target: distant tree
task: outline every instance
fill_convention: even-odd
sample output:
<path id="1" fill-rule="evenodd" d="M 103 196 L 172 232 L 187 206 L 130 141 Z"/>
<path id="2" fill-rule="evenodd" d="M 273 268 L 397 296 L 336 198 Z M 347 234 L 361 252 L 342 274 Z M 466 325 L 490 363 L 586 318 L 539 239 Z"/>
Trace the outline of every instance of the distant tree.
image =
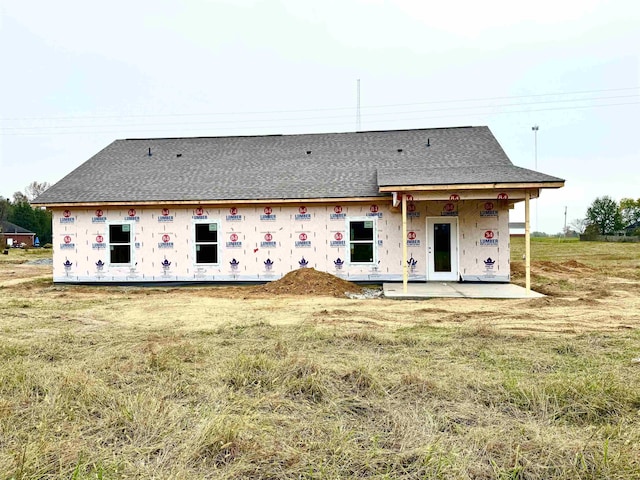
<path id="1" fill-rule="evenodd" d="M 613 199 L 608 196 L 603 196 L 595 199 L 587 211 L 586 218 L 590 225 L 595 225 L 601 235 L 610 235 L 623 228 L 621 215 L 617 204 Z"/>
<path id="2" fill-rule="evenodd" d="M 640 221 L 640 197 L 636 200 L 629 198 L 624 198 L 620 200 L 619 207 L 622 219 L 623 226 L 628 226 Z"/>
<path id="3" fill-rule="evenodd" d="M 42 208 L 33 208 L 26 199 L 26 195 L 16 192 L 13 197 L 19 200 L 10 205 L 6 219 L 10 222 L 29 230 L 37 234 L 40 240 L 41 244 L 50 243 L 52 239 L 52 213 Z"/>
<path id="4" fill-rule="evenodd" d="M 586 227 L 584 232 L 583 235 L 587 238 L 591 240 L 595 240 L 598 235 L 600 235 L 600 231 L 598 226 L 595 224 L 591 224 Z"/>
<path id="5" fill-rule="evenodd" d="M 2 221 L 6 220 L 11 208 L 11 202 L 7 199 L 0 197 L 0 221 Z"/>
<path id="6" fill-rule="evenodd" d="M 43 208 L 36 208 L 33 210 L 34 214 L 34 227 L 33 231 L 38 235 L 41 244 L 50 243 L 52 242 L 52 212 Z"/>
<path id="7" fill-rule="evenodd" d="M 570 228 L 578 234 L 582 234 L 584 233 L 587 226 L 589 225 L 589 221 L 585 218 L 581 219 L 574 219 L 569 225 Z"/>
<path id="8" fill-rule="evenodd" d="M 30 203 L 32 201 L 35 199 L 47 190 L 51 185 L 47 182 L 41 182 L 34 181 L 28 185 L 25 189 L 25 195 Z"/>
<path id="9" fill-rule="evenodd" d="M 13 203 L 16 204 L 25 203 L 29 203 L 29 200 L 25 193 L 19 191 L 15 191 L 13 195 Z"/>
<path id="10" fill-rule="evenodd" d="M 40 240 L 41 244 L 52 242 L 52 213 L 39 207 L 34 209 L 29 203 L 43 193 L 50 185 L 46 182 L 41 183 L 34 181 L 26 187 L 24 192 L 15 192 L 13 196 L 13 204 L 7 200 L 8 206 L 6 216 L 7 220 L 33 232 L 37 234 Z M 2 207 L 0 204 L 0 216 Z"/>

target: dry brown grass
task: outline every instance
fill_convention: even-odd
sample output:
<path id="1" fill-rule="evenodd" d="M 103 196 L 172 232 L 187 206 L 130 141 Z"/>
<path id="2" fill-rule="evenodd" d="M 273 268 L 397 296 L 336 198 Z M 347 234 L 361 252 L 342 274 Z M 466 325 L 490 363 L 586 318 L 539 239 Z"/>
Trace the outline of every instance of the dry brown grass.
<path id="1" fill-rule="evenodd" d="M 431 300 L 423 302 L 267 295 L 244 287 L 153 288 L 56 286 L 40 278 L 50 274 L 49 267 L 0 262 L 0 478 L 488 478 L 640 478 L 640 392 L 638 385 L 640 349 L 638 275 L 639 247 L 631 244 L 595 257 L 592 245 L 568 244 L 534 264 L 534 287 L 546 286 L 553 295 L 539 300 Z M 551 246 L 534 244 L 542 253 Z"/>

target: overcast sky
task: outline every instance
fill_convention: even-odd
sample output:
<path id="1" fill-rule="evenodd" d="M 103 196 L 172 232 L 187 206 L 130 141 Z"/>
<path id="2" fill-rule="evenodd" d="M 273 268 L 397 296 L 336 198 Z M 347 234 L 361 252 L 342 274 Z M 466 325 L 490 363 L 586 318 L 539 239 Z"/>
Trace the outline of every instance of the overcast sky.
<path id="1" fill-rule="evenodd" d="M 565 205 L 569 222 L 584 215 L 589 203 L 599 195 L 640 198 L 640 1 L 561 0 L 529 2 L 508 1 L 244 0 L 120 1 L 99 2 L 58 0 L 0 1 L 0 195 L 10 197 L 34 180 L 54 183 L 117 138 L 274 134 L 354 131 L 356 127 L 357 79 L 361 81 L 361 130 L 375 130 L 476 125 L 488 125 L 515 165 L 530 168 L 535 166 L 533 125 L 538 125 L 537 170 L 566 179 L 565 189 L 543 191 L 532 220 L 535 229 L 555 234 L 563 228 Z M 512 221 L 524 220 L 521 207 L 512 216 Z"/>

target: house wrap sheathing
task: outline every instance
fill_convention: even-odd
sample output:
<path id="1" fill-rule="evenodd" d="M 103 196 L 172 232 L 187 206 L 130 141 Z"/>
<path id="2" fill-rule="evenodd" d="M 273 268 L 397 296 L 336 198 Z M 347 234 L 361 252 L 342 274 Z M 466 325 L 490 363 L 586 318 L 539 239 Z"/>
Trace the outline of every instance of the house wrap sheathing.
<path id="1" fill-rule="evenodd" d="M 559 188 L 565 183 L 562 179 L 514 166 L 487 127 L 455 128 L 276 136 L 117 140 L 42 194 L 36 202 L 53 210 L 54 282 L 206 282 L 271 281 L 295 269 L 311 267 L 354 281 L 401 281 L 405 268 L 410 281 L 467 281 L 508 282 L 510 278 L 509 251 L 509 212 L 515 203 L 538 196 L 542 188 Z"/>

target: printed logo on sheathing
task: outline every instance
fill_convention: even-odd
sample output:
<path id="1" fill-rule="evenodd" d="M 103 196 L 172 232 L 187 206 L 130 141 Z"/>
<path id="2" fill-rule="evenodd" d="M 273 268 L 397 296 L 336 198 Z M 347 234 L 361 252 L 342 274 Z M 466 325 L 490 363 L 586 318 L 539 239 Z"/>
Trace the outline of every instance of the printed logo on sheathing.
<path id="1" fill-rule="evenodd" d="M 441 216 L 457 216 L 458 212 L 455 204 L 450 202 L 444 205 L 442 210 L 441 212 Z"/>
<path id="2" fill-rule="evenodd" d="M 202 207 L 198 207 L 193 210 L 193 212 L 192 219 L 197 220 L 203 220 L 208 219 L 208 217 L 205 213 L 204 209 Z"/>
<path id="3" fill-rule="evenodd" d="M 333 238 L 333 240 L 330 240 L 330 247 L 345 247 L 346 243 L 344 239 L 344 236 L 342 232 L 335 232 Z"/>
<path id="4" fill-rule="evenodd" d="M 485 260 L 484 261 L 485 269 L 488 271 L 492 271 L 494 267 L 495 263 L 495 259 L 494 261 L 491 257 L 489 257 Z"/>
<path id="5" fill-rule="evenodd" d="M 480 212 L 480 216 L 483 217 L 497 217 L 498 215 L 498 211 L 494 209 L 494 205 L 493 202 L 485 202 L 483 206 L 483 208 Z"/>
<path id="6" fill-rule="evenodd" d="M 128 216 L 124 217 L 124 220 L 127 221 L 133 221 L 138 222 L 140 219 L 140 217 L 136 215 L 136 209 L 132 208 L 131 207 L 128 211 Z"/>
<path id="7" fill-rule="evenodd" d="M 60 244 L 60 249 L 75 249 L 75 244 L 72 240 L 72 237 L 66 234 L 63 238 L 63 243 Z"/>
<path id="8" fill-rule="evenodd" d="M 369 210 L 370 211 L 366 213 L 366 216 L 371 217 L 375 217 L 382 218 L 382 212 L 379 211 L 379 206 L 375 204 L 374 204 L 370 206 Z"/>
<path id="9" fill-rule="evenodd" d="M 418 209 L 414 203 L 408 203 L 407 206 L 407 213 L 408 211 L 407 217 L 410 218 L 419 218 L 420 216 L 420 212 L 416 210 Z"/>
<path id="10" fill-rule="evenodd" d="M 330 220 L 344 220 L 346 217 L 346 213 L 343 212 L 343 207 L 339 205 L 333 207 L 333 213 L 330 213 Z"/>
<path id="11" fill-rule="evenodd" d="M 229 210 L 229 214 L 226 215 L 226 221 L 233 222 L 243 221 L 242 220 L 242 215 L 238 213 L 238 209 L 235 207 L 231 207 Z"/>
<path id="12" fill-rule="evenodd" d="M 296 215 L 295 213 L 295 220 L 300 221 L 304 221 L 311 220 L 311 215 L 308 211 L 306 206 L 300 206 Z"/>
<path id="13" fill-rule="evenodd" d="M 298 238 L 299 239 L 295 241 L 295 247 L 298 248 L 306 248 L 311 246 L 311 242 L 312 241 L 308 240 L 308 236 L 307 233 L 303 232 L 299 234 Z"/>
<path id="14" fill-rule="evenodd" d="M 263 248 L 275 248 L 277 245 L 276 241 L 274 241 L 273 236 L 271 233 L 266 233 L 263 238 L 263 239 L 260 243 L 260 247 Z"/>
<path id="15" fill-rule="evenodd" d="M 226 242 L 226 247 L 229 248 L 242 248 L 242 242 L 243 241 L 239 240 L 239 237 L 237 233 L 231 233 L 229 236 L 229 241 Z"/>
<path id="16" fill-rule="evenodd" d="M 449 200 L 453 202 L 461 201 L 460 200 L 460 195 L 456 194 L 451 194 Z"/>
<path id="17" fill-rule="evenodd" d="M 102 209 L 96 209 L 95 212 L 94 216 L 92 216 L 92 223 L 106 223 L 107 219 L 108 218 L 104 216 L 104 213 Z"/>
<path id="18" fill-rule="evenodd" d="M 485 277 L 490 278 L 495 278 L 494 271 L 495 260 L 494 260 L 490 257 L 489 257 L 484 261 L 485 269 Z"/>
<path id="19" fill-rule="evenodd" d="M 174 246 L 174 244 L 171 240 L 171 238 L 169 234 L 163 234 L 161 238 L 163 240 L 160 242 L 158 242 L 158 248 L 161 249 L 171 248 L 171 250 Z"/>
<path id="20" fill-rule="evenodd" d="M 75 219 L 71 214 L 70 210 L 64 210 L 61 218 L 60 219 L 60 223 L 65 224 L 70 224 L 74 223 Z"/>
<path id="21" fill-rule="evenodd" d="M 268 206 L 264 207 L 263 212 L 260 216 L 260 220 L 263 221 L 275 221 L 276 219 L 276 214 L 273 213 L 273 211 L 272 207 Z"/>
<path id="22" fill-rule="evenodd" d="M 420 241 L 417 237 L 417 233 L 413 231 L 411 231 L 407 233 L 407 246 L 412 247 L 419 247 L 420 245 Z"/>
<path id="23" fill-rule="evenodd" d="M 101 235 L 97 235 L 95 238 L 95 242 L 92 243 L 92 249 L 98 250 L 102 249 L 106 249 L 106 244 L 104 241 L 104 237 Z"/>
<path id="24" fill-rule="evenodd" d="M 488 230 L 484 232 L 484 236 L 485 237 L 480 240 L 480 245 L 483 246 L 497 246 L 498 244 L 498 239 L 493 237 L 495 237 L 495 236 L 494 232 L 492 230 Z"/>
<path id="25" fill-rule="evenodd" d="M 163 208 L 161 212 L 161 215 L 158 216 L 158 222 L 162 223 L 173 222 L 174 218 L 174 216 L 170 214 L 170 209 L 168 208 Z"/>

